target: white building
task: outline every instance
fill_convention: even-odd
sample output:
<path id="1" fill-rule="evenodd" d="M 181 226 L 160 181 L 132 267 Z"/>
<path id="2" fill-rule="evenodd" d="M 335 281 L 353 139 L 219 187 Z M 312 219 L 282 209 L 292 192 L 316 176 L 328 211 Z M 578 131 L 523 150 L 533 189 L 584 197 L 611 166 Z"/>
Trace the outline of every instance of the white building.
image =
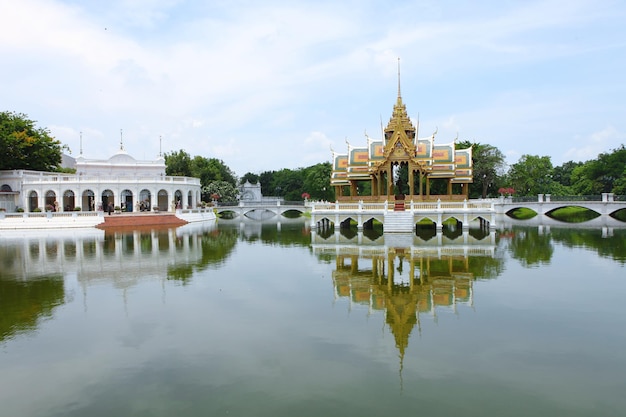
<path id="1" fill-rule="evenodd" d="M 84 158 L 81 154 L 76 160 L 76 174 L 19 170 L 10 170 L 0 171 L 0 209 L 4 208 L 6 212 L 13 212 L 22 207 L 26 213 L 39 210 L 72 211 L 78 206 L 83 211 L 105 210 L 110 203 L 127 211 L 150 210 L 173 211 L 177 208 L 196 208 L 201 199 L 201 191 L 200 178 L 165 176 L 166 167 L 164 158 L 160 157 L 152 161 L 138 161 L 122 149 L 116 153 L 108 159 L 101 160 Z"/>
<path id="2" fill-rule="evenodd" d="M 261 191 L 261 187 L 260 183 L 253 184 L 246 180 L 246 182 L 239 186 L 239 199 L 246 201 L 253 201 L 257 202 L 263 200 L 263 197 Z"/>

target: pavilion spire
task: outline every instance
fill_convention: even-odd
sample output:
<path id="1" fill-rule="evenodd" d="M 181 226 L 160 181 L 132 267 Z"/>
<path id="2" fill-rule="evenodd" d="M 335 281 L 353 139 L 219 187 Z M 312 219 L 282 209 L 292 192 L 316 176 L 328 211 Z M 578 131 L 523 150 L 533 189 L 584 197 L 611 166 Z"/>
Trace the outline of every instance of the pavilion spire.
<path id="1" fill-rule="evenodd" d="M 398 99 L 401 99 L 401 84 L 400 67 L 400 57 L 398 57 L 398 77 L 397 75 L 398 81 L 397 79 L 398 85 Z"/>
<path id="2" fill-rule="evenodd" d="M 120 150 L 124 150 L 123 143 L 123 131 L 124 130 L 120 129 Z"/>

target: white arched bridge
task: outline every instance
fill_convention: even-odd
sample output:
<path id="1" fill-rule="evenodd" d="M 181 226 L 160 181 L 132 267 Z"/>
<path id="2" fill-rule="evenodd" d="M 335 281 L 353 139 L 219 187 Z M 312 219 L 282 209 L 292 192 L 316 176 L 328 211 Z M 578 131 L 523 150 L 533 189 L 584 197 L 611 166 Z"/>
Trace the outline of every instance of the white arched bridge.
<path id="1" fill-rule="evenodd" d="M 296 202 L 286 202 L 282 200 L 273 199 L 271 200 L 253 201 L 243 200 L 233 203 L 218 203 L 214 208 L 217 215 L 221 214 L 231 212 L 238 216 L 245 216 L 253 219 L 263 217 L 263 213 L 270 213 L 274 215 L 279 216 L 289 211 L 296 211 L 300 213 L 303 213 L 309 210 L 306 206 L 304 201 Z"/>
<path id="2" fill-rule="evenodd" d="M 235 215 L 255 219 L 263 219 L 269 216 L 280 216 L 289 211 L 311 214 L 310 224 L 312 228 L 326 227 L 332 224 L 338 226 L 352 221 L 356 223 L 357 229 L 361 230 L 374 220 L 382 223 L 385 232 L 410 232 L 415 230 L 416 224 L 425 219 L 431 221 L 440 230 L 448 219 L 456 219 L 463 228 L 469 228 L 471 222 L 475 222 L 483 227 L 496 228 L 496 219 L 516 208 L 527 208 L 536 212 L 539 218 L 546 216 L 555 209 L 572 206 L 582 207 L 597 212 L 600 216 L 596 222 L 609 218 L 616 212 L 626 208 L 626 197 L 615 198 L 614 194 L 606 193 L 600 196 L 588 197 L 557 197 L 541 194 L 531 201 L 524 199 L 503 198 L 480 200 L 450 201 L 405 201 L 399 211 L 397 202 L 392 201 L 378 202 L 285 202 L 281 200 L 261 201 L 240 201 L 236 203 L 220 203 L 214 208 L 217 214 L 231 212 Z M 626 227 L 626 222 L 614 221 Z"/>
<path id="3" fill-rule="evenodd" d="M 608 216 L 622 209 L 626 209 L 626 198 L 623 196 L 616 197 L 613 193 L 604 193 L 599 196 L 552 196 L 549 194 L 539 194 L 536 198 L 532 200 L 513 198 L 501 198 L 497 200 L 496 208 L 499 214 L 505 214 L 514 209 L 519 208 L 528 208 L 540 215 L 545 215 L 557 209 L 561 208 L 574 206 L 581 207 L 594 211 L 602 216 Z"/>

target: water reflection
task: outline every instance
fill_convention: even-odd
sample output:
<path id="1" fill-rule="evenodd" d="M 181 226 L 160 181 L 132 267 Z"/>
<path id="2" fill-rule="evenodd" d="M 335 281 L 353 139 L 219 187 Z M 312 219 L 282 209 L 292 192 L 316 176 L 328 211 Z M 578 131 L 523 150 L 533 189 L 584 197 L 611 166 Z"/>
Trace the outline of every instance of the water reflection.
<path id="1" fill-rule="evenodd" d="M 603 227 L 599 228 L 587 227 L 557 227 L 541 225 L 537 226 L 506 225 L 498 231 L 498 240 L 511 254 L 513 258 L 519 260 L 524 267 L 535 267 L 543 265 L 549 265 L 553 257 L 556 244 L 571 248 L 583 248 L 593 251 L 599 256 L 608 258 L 626 264 L 626 228 Z"/>
<path id="2" fill-rule="evenodd" d="M 425 414 L 452 415 L 462 409 L 472 414 L 484 414 L 484 404 L 491 404 L 494 415 L 510 415 L 511 404 L 520 404 L 519 415 L 623 415 L 602 411 L 626 409 L 619 392 L 623 391 L 623 337 L 624 315 L 618 300 L 624 290 L 623 267 L 589 253 L 624 261 L 624 230 L 611 231 L 504 226 L 498 231 L 444 231 L 425 238 L 422 234 L 344 233 L 317 234 L 304 223 L 223 224 L 218 226 L 80 233 L 59 232 L 43 236 L 0 235 L 0 361 L 3 410 L 11 415 L 113 415 L 160 415 L 339 415 L 355 408 L 361 415 L 408 414 L 419 404 Z M 526 268 L 542 266 L 530 274 Z M 599 401 L 607 407 L 598 411 Z"/>
<path id="3" fill-rule="evenodd" d="M 66 297 L 63 276 L 57 275 L 41 276 L 28 281 L 8 280 L 0 273 L 0 342 L 10 339 L 19 334 L 35 330 L 42 319 L 52 316 L 54 309 L 66 302 Z M 3 260 L 7 259 L 3 255 Z"/>
<path id="4" fill-rule="evenodd" d="M 369 240 L 361 233 L 347 235 L 340 232 L 326 239 L 312 233 L 312 248 L 315 255 L 328 262 L 334 260 L 335 266 L 332 275 L 335 297 L 349 300 L 349 306 L 359 305 L 366 306 L 369 311 L 384 311 L 386 322 L 394 336 L 396 345 L 402 359 L 408 346 L 410 335 L 416 326 L 421 333 L 421 316 L 426 315 L 436 320 L 439 307 L 455 311 L 459 304 L 473 306 L 473 282 L 478 279 L 489 279 L 497 277 L 503 269 L 503 260 L 495 256 L 496 250 L 496 232 L 485 234 L 479 241 L 466 231 L 451 239 L 443 233 L 436 233 L 436 239 L 425 241 L 417 234 L 383 234 L 374 241 Z"/>

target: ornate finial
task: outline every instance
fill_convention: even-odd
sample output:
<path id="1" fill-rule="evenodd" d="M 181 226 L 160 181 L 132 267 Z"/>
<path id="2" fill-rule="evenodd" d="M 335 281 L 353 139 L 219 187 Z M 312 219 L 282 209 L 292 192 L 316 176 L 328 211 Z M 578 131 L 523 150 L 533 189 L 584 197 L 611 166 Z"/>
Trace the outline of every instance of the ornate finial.
<path id="1" fill-rule="evenodd" d="M 415 142 L 416 144 L 419 138 L 419 113 L 418 111 L 416 126 Z"/>
<path id="2" fill-rule="evenodd" d="M 82 130 L 80 133 L 80 155 L 84 154 L 83 153 L 82 140 Z"/>
<path id="3" fill-rule="evenodd" d="M 400 57 L 398 57 L 398 98 L 402 97 L 401 96 L 400 79 L 401 79 L 400 74 Z"/>
<path id="4" fill-rule="evenodd" d="M 160 134 L 159 139 L 159 157 L 162 157 L 162 138 Z"/>
<path id="5" fill-rule="evenodd" d="M 124 130 L 120 129 L 120 150 L 124 150 L 123 145 L 123 131 Z"/>

